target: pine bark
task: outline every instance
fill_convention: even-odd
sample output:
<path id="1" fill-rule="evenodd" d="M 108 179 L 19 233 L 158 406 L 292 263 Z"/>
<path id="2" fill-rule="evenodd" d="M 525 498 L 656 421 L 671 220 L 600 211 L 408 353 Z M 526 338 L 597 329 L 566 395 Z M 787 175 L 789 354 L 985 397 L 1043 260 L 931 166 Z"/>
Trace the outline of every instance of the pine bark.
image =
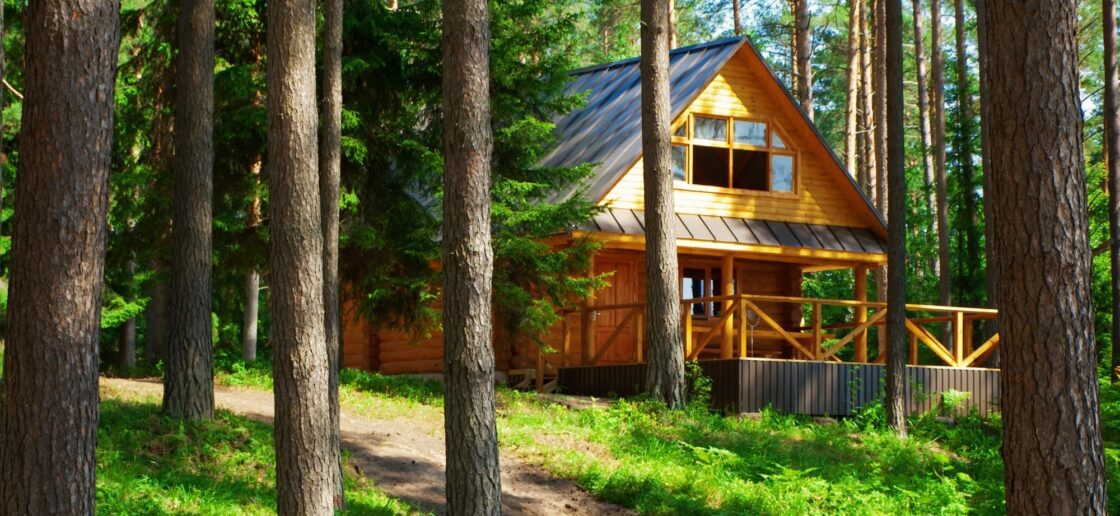
<path id="1" fill-rule="evenodd" d="M 904 96 L 902 34 L 902 0 L 884 1 L 886 47 L 887 119 L 888 179 L 889 187 L 888 294 L 887 332 L 889 340 L 886 363 L 886 390 L 884 402 L 887 424 L 902 436 L 906 436 L 906 361 L 909 341 L 905 326 L 906 314 L 906 219 L 909 197 L 906 193 L 905 156 Z"/>
<path id="2" fill-rule="evenodd" d="M 490 120 L 489 13 L 487 0 L 445 0 L 443 4 L 444 53 L 443 101 L 445 107 L 443 140 L 445 155 L 443 233 L 444 299 L 443 323 L 444 331 L 445 422 L 447 466 L 447 510 L 449 514 L 498 514 L 501 510 L 501 488 L 495 415 L 494 360 L 492 341 L 492 293 L 493 253 L 491 245 L 490 211 L 491 159 L 493 148 Z M 660 23 L 667 23 L 666 12 Z"/>
<path id="3" fill-rule="evenodd" d="M 260 298 L 260 274 L 255 268 L 248 271 L 245 276 L 243 291 L 245 299 L 242 327 L 242 359 L 250 362 L 256 360 L 258 352 L 259 314 Z M 261 201 L 258 195 L 254 192 L 247 214 L 247 224 L 252 232 L 256 231 L 261 222 Z M 262 166 L 262 157 L 258 156 L 250 166 L 250 173 L 258 184 Z"/>
<path id="4" fill-rule="evenodd" d="M 667 0 L 668 4 L 668 20 L 669 48 L 672 49 L 677 46 L 676 25 L 676 11 L 675 0 Z"/>
<path id="5" fill-rule="evenodd" d="M 811 121 L 814 117 L 812 83 L 810 15 L 808 9 L 808 0 L 793 0 L 794 5 L 795 41 L 794 53 L 796 65 L 797 85 L 797 98 L 802 109 Z"/>
<path id="6" fill-rule="evenodd" d="M 645 212 L 648 301 L 646 324 L 649 351 L 646 380 L 646 389 L 650 396 L 674 408 L 683 406 L 686 400 L 683 351 L 680 326 L 681 314 L 676 244 L 673 229 L 674 208 L 670 148 L 670 122 L 668 34 L 664 23 L 666 4 L 659 0 L 641 0 L 641 91 L 643 169 Z"/>
<path id="7" fill-rule="evenodd" d="M 1023 1 L 985 4 L 990 98 L 994 242 L 999 267 L 995 269 L 998 298 L 1016 300 L 1001 307 L 1000 324 L 1003 340 L 1001 383 L 1004 471 L 1008 514 L 1106 514 L 1107 507 L 1100 424 L 1093 314 L 1091 303 L 1091 254 L 1089 246 L 1078 67 L 1077 2 Z"/>
<path id="8" fill-rule="evenodd" d="M 19 154 L 10 268 L 10 286 L 0 422 L 0 514 L 93 514 L 95 499 L 95 447 L 98 418 L 98 352 L 109 199 L 115 76 L 119 39 L 119 3 L 115 1 L 62 0 L 27 3 L 25 14 L 25 84 Z"/>
<path id="9" fill-rule="evenodd" d="M 874 141 L 875 126 L 874 109 L 874 94 L 872 72 L 873 66 L 871 56 L 872 39 L 869 31 L 870 23 L 869 11 L 871 6 L 865 1 L 861 1 L 859 13 L 860 17 L 861 47 L 861 115 L 862 127 L 860 134 L 863 162 L 860 168 L 860 184 L 863 188 L 868 198 L 874 199 L 874 191 L 875 171 L 877 164 Z"/>
<path id="10" fill-rule="evenodd" d="M 741 0 L 732 0 L 733 14 L 733 28 L 735 36 L 741 36 L 743 31 L 742 29 L 741 16 Z"/>
<path id="11" fill-rule="evenodd" d="M 145 353 L 145 362 L 149 365 L 154 365 L 160 361 L 166 359 L 166 353 L 169 328 L 168 320 L 169 316 L 169 287 L 166 277 L 166 266 L 164 260 L 154 259 L 151 266 L 154 271 L 154 278 L 151 287 L 151 297 L 146 312 Z"/>
<path id="12" fill-rule="evenodd" d="M 316 9 L 315 0 L 276 0 L 268 5 L 267 80 L 269 207 L 270 304 L 272 319 L 273 365 L 276 407 L 275 434 L 278 510 L 280 514 L 329 514 L 333 509 L 333 470 L 337 459 L 330 454 L 330 411 L 327 387 L 329 374 L 325 342 L 323 297 L 322 230 L 319 193 L 315 58 Z"/>
<path id="13" fill-rule="evenodd" d="M 341 329 L 339 278 L 339 200 L 341 156 L 341 122 L 342 96 L 341 77 L 343 0 L 324 0 L 323 88 L 322 139 L 320 146 L 320 167 L 319 186 L 323 239 L 323 282 L 324 324 L 329 371 L 328 390 L 330 406 L 330 452 L 336 463 L 332 478 L 336 510 L 344 507 L 344 491 L 341 462 L 339 404 L 340 333 Z"/>
<path id="14" fill-rule="evenodd" d="M 249 362 L 257 360 L 258 334 L 259 295 L 260 289 L 260 277 L 258 271 L 252 270 L 245 275 L 244 287 L 245 305 L 242 328 L 242 360 Z"/>
<path id="15" fill-rule="evenodd" d="M 924 185 L 928 192 L 928 204 L 931 213 L 935 213 L 936 207 L 936 195 L 934 187 L 934 168 L 932 150 L 930 119 L 930 104 L 926 93 L 928 88 L 923 28 L 923 20 L 924 16 L 922 0 L 913 0 L 913 15 L 915 62 L 915 68 L 919 122 L 918 126 L 921 144 L 922 166 Z M 930 260 L 931 270 L 934 276 L 939 276 L 939 262 L 936 258 Z M 938 220 L 936 216 L 932 220 L 932 234 L 938 234 Z"/>
<path id="16" fill-rule="evenodd" d="M 1116 39 L 1116 9 L 1114 0 L 1102 0 L 1103 35 L 1105 80 L 1104 91 L 1104 109 L 1106 164 L 1108 172 L 1109 198 L 1108 209 L 1109 213 L 1111 284 L 1112 314 L 1120 314 L 1120 112 L 1117 108 L 1117 91 L 1120 87 L 1117 72 Z M 1112 322 L 1112 333 L 1113 337 L 1111 377 L 1113 384 L 1120 381 L 1120 318 L 1114 315 Z"/>
<path id="17" fill-rule="evenodd" d="M 211 290 L 212 246 L 213 136 L 214 0 L 182 1 L 179 14 L 179 54 L 177 62 L 174 180 L 170 309 L 171 314 L 162 411 L 170 417 L 191 420 L 212 419 L 214 408 L 212 350 Z"/>
<path id="18" fill-rule="evenodd" d="M 952 301 L 950 258 L 950 246 L 948 225 L 945 130 L 944 113 L 944 68 L 941 35 L 941 22 L 940 5 L 942 0 L 931 0 L 931 82 L 929 96 L 931 119 L 931 138 L 933 145 L 933 157 L 936 200 L 936 223 L 938 243 L 939 305 L 950 305 Z"/>
<path id="19" fill-rule="evenodd" d="M 996 257 L 994 251 L 994 224 L 989 220 L 993 211 L 992 201 L 993 191 L 991 183 L 992 172 L 990 118 L 989 105 L 991 101 L 990 92 L 987 41 L 985 37 L 986 0 L 976 0 L 978 45 L 980 109 L 980 125 L 983 184 L 983 209 L 985 216 L 985 251 L 987 303 L 988 308 L 998 308 L 999 304 L 995 281 Z M 987 321 L 986 334 L 990 336 L 998 332 L 998 318 Z M 991 367 L 998 367 L 1000 354 L 998 346 L 989 358 L 987 365 Z"/>
<path id="20" fill-rule="evenodd" d="M 875 153 L 877 157 L 875 171 L 875 192 L 874 198 L 877 209 L 891 223 L 888 202 L 888 179 L 887 174 L 889 158 L 887 151 L 887 77 L 886 4 L 896 0 L 873 0 L 874 11 L 873 19 L 874 48 L 872 53 L 873 65 L 874 116 L 875 122 L 874 141 Z M 885 267 L 871 271 L 876 290 L 876 299 L 882 301 L 888 299 L 888 273 Z M 885 353 L 888 346 L 886 331 L 879 331 L 878 336 L 878 353 Z"/>
<path id="21" fill-rule="evenodd" d="M 136 367 L 136 343 L 137 325 L 136 318 L 133 317 L 128 319 L 121 328 L 118 338 L 118 367 L 125 372 Z M 129 282 L 135 276 L 136 268 L 134 259 L 130 258 L 127 262 L 125 268 L 129 276 Z"/>
<path id="22" fill-rule="evenodd" d="M 974 268 L 980 260 L 976 199 L 974 193 L 974 169 L 972 161 L 972 113 L 967 52 L 967 28 L 964 12 L 964 0 L 955 0 L 954 4 L 957 63 L 957 84 L 959 124 L 957 134 L 957 151 L 961 177 L 963 202 L 963 228 L 965 244 L 965 259 L 960 268 L 961 284 L 966 285 L 971 283 L 974 277 Z"/>
<path id="23" fill-rule="evenodd" d="M 847 93 L 845 115 L 845 165 L 849 173 L 858 175 L 859 109 L 860 82 L 862 62 L 860 50 L 861 31 L 859 25 L 860 17 L 859 12 L 862 8 L 862 0 L 851 0 L 849 4 Z"/>

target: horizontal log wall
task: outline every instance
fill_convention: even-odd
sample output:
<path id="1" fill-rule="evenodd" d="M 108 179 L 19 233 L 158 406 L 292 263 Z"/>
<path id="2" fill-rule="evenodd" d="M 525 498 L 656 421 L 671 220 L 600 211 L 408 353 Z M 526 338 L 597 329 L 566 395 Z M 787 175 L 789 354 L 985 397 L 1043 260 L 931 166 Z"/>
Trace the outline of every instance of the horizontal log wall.
<path id="1" fill-rule="evenodd" d="M 882 365 L 757 359 L 700 360 L 701 367 L 712 380 L 712 404 L 714 408 L 729 412 L 757 412 L 768 406 L 780 412 L 813 415 L 850 416 L 857 409 L 878 398 L 881 392 L 880 384 L 884 369 Z M 907 394 L 911 413 L 922 413 L 938 407 L 942 392 L 953 390 L 970 393 L 970 398 L 962 405 L 962 410 L 977 409 L 982 415 L 999 411 L 999 371 L 989 369 L 969 369 L 929 366 L 908 366 L 908 381 Z M 645 372 L 645 364 L 614 365 L 565 368 L 560 371 L 559 380 L 561 392 L 602 397 L 635 395 L 641 393 Z"/>

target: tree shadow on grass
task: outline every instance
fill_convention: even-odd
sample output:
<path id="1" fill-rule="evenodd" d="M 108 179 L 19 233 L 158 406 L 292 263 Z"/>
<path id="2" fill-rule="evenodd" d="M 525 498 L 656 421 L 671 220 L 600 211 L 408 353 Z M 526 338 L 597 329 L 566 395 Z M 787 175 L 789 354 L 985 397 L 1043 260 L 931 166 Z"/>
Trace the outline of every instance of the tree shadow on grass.
<path id="1" fill-rule="evenodd" d="M 760 421 L 744 421 L 692 411 L 672 412 L 631 404 L 605 419 L 621 419 L 624 424 L 606 423 L 617 431 L 600 433 L 614 460 L 621 461 L 617 467 L 589 464 L 576 473 L 582 484 L 600 496 L 649 513 L 740 513 L 759 514 L 825 512 L 964 512 L 999 513 L 1002 509 L 1002 476 L 1000 468 L 989 461 L 975 461 L 941 450 L 935 442 L 921 438 L 902 441 L 884 431 L 863 432 L 848 424 L 817 425 L 800 418 L 768 414 Z"/>

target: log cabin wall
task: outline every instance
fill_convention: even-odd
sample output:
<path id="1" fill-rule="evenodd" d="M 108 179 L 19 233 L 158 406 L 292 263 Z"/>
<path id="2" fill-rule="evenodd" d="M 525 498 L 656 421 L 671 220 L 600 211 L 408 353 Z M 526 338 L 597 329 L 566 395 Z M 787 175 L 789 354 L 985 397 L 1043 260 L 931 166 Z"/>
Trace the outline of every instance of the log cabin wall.
<path id="1" fill-rule="evenodd" d="M 439 374 L 443 369 L 442 334 L 438 332 L 422 338 L 391 328 L 374 329 L 355 311 L 353 301 L 346 303 L 343 331 L 344 366 L 379 371 L 388 374 Z M 645 254 L 637 251 L 605 249 L 594 257 L 594 274 L 608 274 L 608 286 L 597 294 L 591 304 L 597 306 L 644 302 L 646 298 Z M 735 260 L 737 288 L 744 293 L 781 296 L 799 296 L 801 292 L 801 271 L 798 266 L 784 263 L 749 260 Z M 497 371 L 535 367 L 538 345 L 526 336 L 511 336 L 503 324 L 496 320 L 493 338 Z M 631 363 L 636 360 L 635 348 L 637 334 L 633 323 L 622 329 L 609 350 L 599 359 L 601 364 Z M 624 320 L 627 310 L 603 310 L 594 318 L 596 342 L 601 346 Z M 800 325 L 800 309 L 789 304 L 759 302 L 758 307 L 785 327 Z M 582 319 L 579 313 L 566 315 L 570 338 L 568 364 L 579 364 L 581 360 Z M 753 346 L 754 356 L 790 358 L 788 346 L 778 339 L 758 337 Z M 681 255 L 680 268 L 718 270 L 721 263 L 717 256 Z M 556 351 L 564 348 L 564 324 L 558 323 L 541 339 L 544 344 Z M 697 317 L 693 322 L 697 332 L 713 318 Z"/>

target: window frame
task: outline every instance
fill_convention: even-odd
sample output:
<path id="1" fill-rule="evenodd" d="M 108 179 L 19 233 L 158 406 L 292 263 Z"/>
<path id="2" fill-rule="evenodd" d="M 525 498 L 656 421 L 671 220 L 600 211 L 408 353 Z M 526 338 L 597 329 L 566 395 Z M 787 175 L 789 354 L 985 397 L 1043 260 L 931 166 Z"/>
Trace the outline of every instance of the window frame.
<path id="1" fill-rule="evenodd" d="M 720 115 L 702 112 L 690 112 L 683 115 L 677 124 L 671 125 L 670 136 L 670 146 L 681 145 L 686 147 L 684 168 L 685 176 L 683 181 L 674 178 L 674 188 L 682 190 L 740 195 L 788 198 L 799 198 L 801 189 L 800 173 L 802 157 L 800 151 L 791 146 L 788 133 L 776 124 L 772 118 L 755 116 Z M 727 186 L 712 186 L 693 183 L 694 147 L 698 145 L 726 149 L 728 154 Z M 734 149 L 767 152 L 767 190 L 757 190 L 732 187 L 734 170 Z M 766 124 L 765 147 L 735 142 L 734 127 L 736 120 Z M 718 118 L 726 121 L 726 141 L 695 140 L 695 120 L 697 116 L 707 118 Z M 772 161 L 775 154 L 787 155 L 793 158 L 792 183 L 792 191 L 774 191 Z M 783 149 L 773 146 L 773 136 L 775 132 L 785 145 Z M 686 135 L 680 137 L 674 134 L 684 125 Z"/>
<path id="2" fill-rule="evenodd" d="M 678 260 L 678 280 L 682 295 L 682 300 L 688 300 L 683 297 L 684 287 L 684 269 L 701 269 L 705 271 L 704 280 L 705 298 L 722 296 L 727 294 L 722 293 L 723 284 L 722 271 L 722 265 L 719 261 L 696 257 L 683 257 Z M 703 303 L 704 314 L 697 314 L 690 311 L 690 316 L 696 321 L 714 320 L 722 315 L 723 306 L 721 301 L 709 301 Z M 738 292 L 739 266 L 732 268 L 733 293 Z M 715 277 L 717 271 L 721 276 L 717 284 Z M 720 290 L 721 294 L 716 294 L 715 290 Z"/>

